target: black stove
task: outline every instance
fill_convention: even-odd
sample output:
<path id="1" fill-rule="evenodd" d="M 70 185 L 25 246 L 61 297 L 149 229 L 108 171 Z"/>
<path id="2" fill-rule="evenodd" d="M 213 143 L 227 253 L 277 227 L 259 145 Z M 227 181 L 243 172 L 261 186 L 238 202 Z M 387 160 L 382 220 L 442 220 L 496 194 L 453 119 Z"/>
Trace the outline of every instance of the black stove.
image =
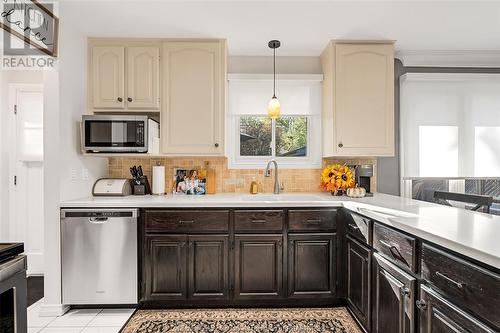
<path id="1" fill-rule="evenodd" d="M 22 243 L 0 243 L 0 262 L 2 262 L 6 260 L 16 256 L 24 252 L 24 244 Z"/>

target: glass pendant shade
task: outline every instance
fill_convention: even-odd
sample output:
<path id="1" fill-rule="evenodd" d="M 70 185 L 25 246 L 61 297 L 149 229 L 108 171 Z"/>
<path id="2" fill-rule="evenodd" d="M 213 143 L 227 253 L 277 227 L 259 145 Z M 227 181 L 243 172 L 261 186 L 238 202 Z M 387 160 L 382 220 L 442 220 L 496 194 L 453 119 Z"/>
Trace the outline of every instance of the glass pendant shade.
<path id="1" fill-rule="evenodd" d="M 268 107 L 268 114 L 269 118 L 274 119 L 279 118 L 281 114 L 281 108 L 280 103 L 277 97 L 275 96 L 273 96 L 269 102 Z"/>

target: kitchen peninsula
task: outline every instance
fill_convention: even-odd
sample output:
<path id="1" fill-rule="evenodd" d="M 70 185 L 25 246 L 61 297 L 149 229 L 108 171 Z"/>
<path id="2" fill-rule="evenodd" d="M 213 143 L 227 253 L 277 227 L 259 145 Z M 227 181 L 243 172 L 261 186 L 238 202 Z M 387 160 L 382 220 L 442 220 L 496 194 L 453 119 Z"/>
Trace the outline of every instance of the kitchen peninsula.
<path id="1" fill-rule="evenodd" d="M 63 209 L 139 208 L 139 305 L 143 307 L 312 306 L 330 306 L 347 303 L 354 316 L 368 332 L 408 332 L 422 326 L 423 333 L 429 325 L 449 325 L 468 328 L 475 332 L 493 332 L 500 327 L 500 244 L 497 240 L 500 230 L 500 217 L 383 194 L 357 199 L 320 193 L 287 193 L 278 195 L 221 194 L 202 196 L 154 196 L 111 198 L 88 198 L 60 203 Z M 400 320 L 394 320 L 394 312 L 398 308 Z"/>

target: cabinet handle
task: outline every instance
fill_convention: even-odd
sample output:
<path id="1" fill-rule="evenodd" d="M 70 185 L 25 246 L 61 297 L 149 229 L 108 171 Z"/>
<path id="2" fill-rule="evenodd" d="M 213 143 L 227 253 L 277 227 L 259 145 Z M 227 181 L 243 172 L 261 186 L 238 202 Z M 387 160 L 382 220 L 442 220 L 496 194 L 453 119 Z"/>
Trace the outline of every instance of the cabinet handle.
<path id="1" fill-rule="evenodd" d="M 344 147 L 343 146 L 343 143 L 339 143 L 338 146 L 340 148 Z"/>
<path id="2" fill-rule="evenodd" d="M 417 300 L 416 302 L 416 306 L 418 309 L 423 311 L 424 310 L 427 308 L 427 305 L 425 301 L 423 300 Z"/>
<path id="3" fill-rule="evenodd" d="M 409 297 L 410 295 L 410 289 L 406 287 L 401 287 L 400 290 L 401 295 L 404 297 Z"/>
<path id="4" fill-rule="evenodd" d="M 122 102 L 123 100 L 123 98 L 119 97 L 117 99 L 118 102 Z"/>
<path id="5" fill-rule="evenodd" d="M 463 288 L 465 285 L 465 283 L 458 282 L 452 279 L 446 275 L 437 271 L 435 272 L 436 276 L 437 276 L 444 279 L 449 282 L 453 284 L 459 288 Z"/>
<path id="6" fill-rule="evenodd" d="M 128 97 L 127 100 L 128 102 L 132 102 L 134 100 L 130 97 Z"/>
<path id="7" fill-rule="evenodd" d="M 190 224 L 194 223 L 194 220 L 179 220 L 178 223 L 181 224 Z"/>
<path id="8" fill-rule="evenodd" d="M 268 221 L 264 219 L 255 219 L 250 221 L 253 223 L 265 223 Z"/>
<path id="9" fill-rule="evenodd" d="M 215 143 L 214 145 L 217 149 L 219 147 L 219 143 Z"/>
<path id="10" fill-rule="evenodd" d="M 321 219 L 307 219 L 306 222 L 309 223 L 316 224 L 321 223 Z"/>
<path id="11" fill-rule="evenodd" d="M 379 240 L 380 243 L 385 246 L 388 247 L 391 254 L 393 258 L 400 261 L 406 265 L 408 267 L 410 267 L 409 263 L 406 260 L 402 255 L 397 246 L 391 244 L 383 240 Z"/>

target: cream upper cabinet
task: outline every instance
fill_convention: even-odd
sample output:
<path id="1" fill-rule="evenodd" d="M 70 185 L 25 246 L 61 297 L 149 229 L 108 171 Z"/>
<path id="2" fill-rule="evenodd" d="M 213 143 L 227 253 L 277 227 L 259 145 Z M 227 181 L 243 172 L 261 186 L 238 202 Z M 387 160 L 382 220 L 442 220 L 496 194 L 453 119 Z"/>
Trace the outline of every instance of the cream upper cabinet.
<path id="1" fill-rule="evenodd" d="M 321 58 L 324 72 L 323 97 L 323 156 L 394 156 L 394 47 L 392 42 L 334 42 L 329 44 L 323 53 Z"/>
<path id="2" fill-rule="evenodd" d="M 226 58 L 225 41 L 212 41 L 164 42 L 162 49 L 162 96 L 161 129 L 162 152 L 166 154 L 191 155 L 224 155 L 224 120 L 226 76 Z"/>
<path id="3" fill-rule="evenodd" d="M 159 67 L 160 51 L 159 47 L 153 47 L 133 46 L 127 48 L 127 105 L 129 109 L 136 109 L 159 110 L 160 106 L 159 87 Z"/>
<path id="4" fill-rule="evenodd" d="M 160 111 L 160 44 L 144 42 L 126 42 L 118 40 L 99 39 L 90 41 L 89 46 L 89 105 L 92 112 L 128 111 L 135 112 L 144 111 L 149 112 Z"/>
<path id="5" fill-rule="evenodd" d="M 91 85 L 92 99 L 91 104 L 93 109 L 124 109 L 125 105 L 124 90 L 124 83 L 125 73 L 124 69 L 125 47 L 121 46 L 96 46 L 91 48 L 90 64 L 91 74 Z"/>

